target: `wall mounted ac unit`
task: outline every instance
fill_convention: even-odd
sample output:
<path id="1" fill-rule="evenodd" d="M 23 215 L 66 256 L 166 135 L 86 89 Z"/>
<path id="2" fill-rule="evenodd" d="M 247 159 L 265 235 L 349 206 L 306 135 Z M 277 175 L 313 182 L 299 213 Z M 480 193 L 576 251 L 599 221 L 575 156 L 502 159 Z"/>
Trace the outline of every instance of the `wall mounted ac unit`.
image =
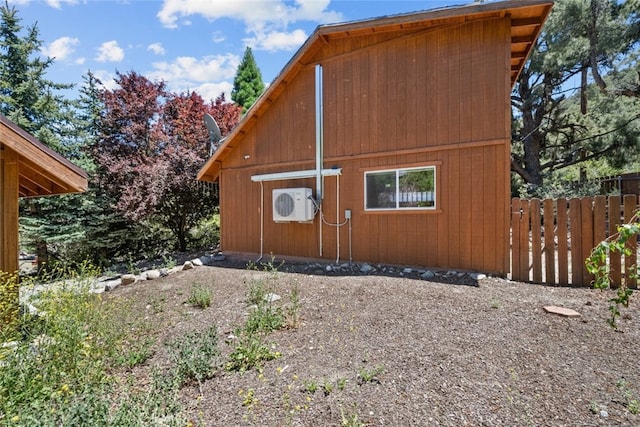
<path id="1" fill-rule="evenodd" d="M 313 191 L 309 188 L 288 188 L 286 189 L 274 189 L 272 194 L 273 206 L 273 218 L 274 222 L 286 222 L 293 221 L 304 222 L 313 220 L 315 213 L 314 205 L 311 199 Z"/>

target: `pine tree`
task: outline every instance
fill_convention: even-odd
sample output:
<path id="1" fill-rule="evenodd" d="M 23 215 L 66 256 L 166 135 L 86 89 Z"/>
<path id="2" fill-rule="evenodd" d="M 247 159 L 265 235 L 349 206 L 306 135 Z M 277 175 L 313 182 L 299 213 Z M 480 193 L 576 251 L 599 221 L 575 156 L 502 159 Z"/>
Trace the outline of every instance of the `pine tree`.
<path id="1" fill-rule="evenodd" d="M 45 78 L 46 71 L 53 62 L 50 58 L 43 59 L 38 55 L 42 44 L 37 26 L 23 27 L 16 9 L 6 4 L 0 8 L 0 112 L 42 142 L 73 161 L 80 162 L 82 156 L 76 133 L 74 105 L 72 101 L 67 100 L 60 94 L 63 90 L 73 88 L 71 84 L 55 83 Z M 71 203 L 65 198 L 55 197 L 21 200 L 20 236 L 22 245 L 42 249 L 41 260 L 47 259 L 49 245 L 57 246 L 57 242 L 74 242 L 82 232 L 75 218 L 77 208 L 82 204 L 78 202 Z"/>
<path id="2" fill-rule="evenodd" d="M 256 63 L 250 47 L 247 47 L 242 60 L 238 67 L 234 80 L 234 85 L 231 94 L 232 100 L 243 107 L 243 112 L 249 109 L 262 93 L 265 87 L 260 71 Z"/>

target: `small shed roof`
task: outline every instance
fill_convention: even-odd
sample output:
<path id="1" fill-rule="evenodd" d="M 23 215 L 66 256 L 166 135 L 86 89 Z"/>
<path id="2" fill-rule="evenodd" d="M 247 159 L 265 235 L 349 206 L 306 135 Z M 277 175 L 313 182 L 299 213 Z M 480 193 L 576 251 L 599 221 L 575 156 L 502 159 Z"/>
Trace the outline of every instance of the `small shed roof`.
<path id="1" fill-rule="evenodd" d="M 241 136 L 246 133 L 284 90 L 286 86 L 300 71 L 304 67 L 311 64 L 315 55 L 326 44 L 335 39 L 400 30 L 418 30 L 494 18 L 511 16 L 511 62 L 510 79 L 513 87 L 553 5 L 553 0 L 512 0 L 503 2 L 483 3 L 474 3 L 469 5 L 442 8 L 425 11 L 337 24 L 319 26 L 292 58 L 272 83 L 248 111 L 241 121 L 227 137 L 223 143 L 198 173 L 197 180 L 214 181 L 218 179 L 221 163 L 238 143 Z"/>
<path id="2" fill-rule="evenodd" d="M 86 172 L 43 144 L 30 134 L 5 117 L 0 114 L 0 156 L 7 148 L 18 153 L 19 197 L 29 197 L 51 195 L 86 191 L 88 187 L 88 177 Z"/>

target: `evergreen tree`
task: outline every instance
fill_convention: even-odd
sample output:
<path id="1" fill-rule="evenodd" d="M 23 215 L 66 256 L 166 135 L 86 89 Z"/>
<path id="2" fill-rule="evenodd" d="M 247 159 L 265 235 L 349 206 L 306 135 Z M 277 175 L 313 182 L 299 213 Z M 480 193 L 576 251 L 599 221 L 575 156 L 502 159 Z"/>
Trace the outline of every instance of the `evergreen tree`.
<path id="1" fill-rule="evenodd" d="M 239 65 L 234 79 L 234 83 L 231 95 L 232 100 L 241 106 L 244 112 L 250 108 L 264 90 L 265 86 L 259 69 L 256 63 L 250 47 L 246 47 L 243 58 Z"/>
<path id="2" fill-rule="evenodd" d="M 44 59 L 40 58 L 39 51 L 42 45 L 36 25 L 26 28 L 22 26 L 17 10 L 5 3 L 0 9 L 0 112 L 48 146 L 76 162 L 81 162 L 82 156 L 76 133 L 74 105 L 61 95 L 62 90 L 69 89 L 74 85 L 55 83 L 45 78 L 46 71 L 53 62 L 50 58 Z M 62 242 L 74 242 L 83 233 L 75 219 L 80 202 L 70 202 L 69 196 L 48 198 L 21 199 L 20 216 L 21 245 L 40 250 L 39 261 L 45 261 L 48 257 L 49 247 L 56 247 Z"/>
<path id="3" fill-rule="evenodd" d="M 601 75 L 605 81 L 619 75 L 628 78 L 630 71 L 637 76 L 637 62 L 632 60 L 637 54 L 639 36 L 637 11 L 613 0 L 566 0 L 556 3 L 528 63 L 520 75 L 512 96 L 514 119 L 512 141 L 512 169 L 528 186 L 530 194 L 536 194 L 545 181 L 554 171 L 598 159 L 609 159 L 613 162 L 632 157 L 640 151 L 637 102 L 619 99 L 620 92 L 590 89 Z M 567 87 L 579 80 L 576 96 L 566 98 Z"/>

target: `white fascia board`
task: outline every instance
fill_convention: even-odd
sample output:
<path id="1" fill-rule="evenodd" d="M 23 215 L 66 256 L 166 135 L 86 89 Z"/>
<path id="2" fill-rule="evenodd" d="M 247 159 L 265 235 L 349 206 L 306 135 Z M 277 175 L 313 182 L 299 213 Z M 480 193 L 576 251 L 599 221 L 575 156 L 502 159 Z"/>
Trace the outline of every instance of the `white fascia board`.
<path id="1" fill-rule="evenodd" d="M 272 181 L 286 180 L 291 179 L 296 179 L 313 178 L 317 176 L 317 171 L 314 169 L 308 170 L 276 173 L 269 174 L 255 175 L 251 176 L 251 181 L 255 182 Z M 324 169 L 320 172 L 322 176 L 336 176 L 341 175 L 341 168 L 336 168 L 334 169 Z"/>

